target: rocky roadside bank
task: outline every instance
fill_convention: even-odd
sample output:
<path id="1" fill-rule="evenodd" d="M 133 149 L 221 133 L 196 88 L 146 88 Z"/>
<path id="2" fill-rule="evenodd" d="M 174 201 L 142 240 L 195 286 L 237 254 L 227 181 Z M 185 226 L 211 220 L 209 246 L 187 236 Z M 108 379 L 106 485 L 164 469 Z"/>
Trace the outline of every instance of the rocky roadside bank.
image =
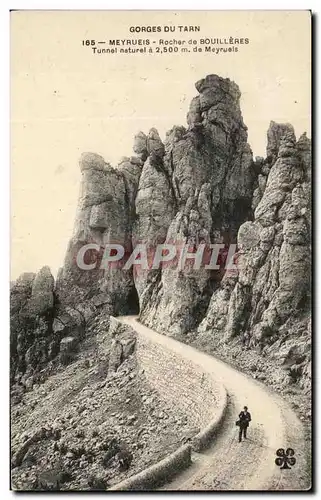
<path id="1" fill-rule="evenodd" d="M 293 381 L 291 385 L 285 382 L 285 369 L 274 363 L 267 364 L 261 354 L 240 345 L 240 341 L 236 339 L 230 344 L 228 349 L 224 348 L 224 344 L 216 346 L 203 343 L 201 339 L 198 338 L 196 332 L 191 333 L 178 339 L 179 340 L 216 357 L 229 364 L 238 370 L 267 385 L 274 391 L 278 393 L 288 401 L 299 416 L 301 420 L 307 423 L 311 421 L 311 388 L 301 388 Z"/>
<path id="2" fill-rule="evenodd" d="M 307 462 L 309 467 L 304 472 L 309 483 L 311 476 L 311 471 L 310 466 L 312 459 L 312 429 L 311 425 L 312 417 L 312 408 L 311 387 L 307 384 L 302 388 L 289 374 L 292 366 L 289 362 L 289 357 L 280 355 L 277 362 L 266 362 L 264 356 L 254 350 L 242 345 L 238 337 L 229 342 L 228 349 L 223 343 L 215 344 L 209 341 L 210 331 L 200 336 L 199 332 L 194 331 L 184 335 L 176 335 L 175 338 L 180 341 L 194 347 L 227 363 L 236 369 L 248 375 L 262 383 L 281 396 L 289 403 L 304 425 L 305 435 L 306 452 L 310 458 Z"/>
<path id="3" fill-rule="evenodd" d="M 307 445 L 311 444 L 311 422 L 312 418 L 311 397 L 311 387 L 300 387 L 289 375 L 291 364 L 287 366 L 287 360 L 279 359 L 279 363 L 273 362 L 266 363 L 262 354 L 257 352 L 253 349 L 243 346 L 238 338 L 229 343 L 228 350 L 224 344 L 225 343 L 215 344 L 209 341 L 208 335 L 202 335 L 194 331 L 186 335 L 176 336 L 177 340 L 192 346 L 227 363 L 236 369 L 267 385 L 273 391 L 282 396 L 291 406 L 305 425 Z"/>
<path id="4" fill-rule="evenodd" d="M 51 374 L 44 383 L 35 385 L 12 402 L 12 487 L 17 490 L 103 490 L 155 463 L 177 448 L 198 431 L 189 427 L 187 417 L 176 408 L 167 406 L 147 382 L 143 370 L 139 368 L 130 341 L 124 332 L 108 330 L 109 321 L 97 317 L 81 347 L 81 351 L 67 367 L 56 367 L 56 373 Z M 123 360 L 116 369 L 117 358 Z M 122 347 L 122 355 L 118 356 L 120 343 Z"/>

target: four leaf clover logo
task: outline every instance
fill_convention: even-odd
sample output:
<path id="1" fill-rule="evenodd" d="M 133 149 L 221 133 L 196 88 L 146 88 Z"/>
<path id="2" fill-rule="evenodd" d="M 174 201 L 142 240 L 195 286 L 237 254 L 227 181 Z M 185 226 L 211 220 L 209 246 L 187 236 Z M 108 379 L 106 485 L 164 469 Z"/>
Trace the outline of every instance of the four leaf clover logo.
<path id="1" fill-rule="evenodd" d="M 296 462 L 296 458 L 294 457 L 295 451 L 291 448 L 287 448 L 286 451 L 282 448 L 279 448 L 276 452 L 277 457 L 275 460 L 275 464 L 281 468 L 279 469 L 291 469 L 290 465 L 293 466 Z"/>

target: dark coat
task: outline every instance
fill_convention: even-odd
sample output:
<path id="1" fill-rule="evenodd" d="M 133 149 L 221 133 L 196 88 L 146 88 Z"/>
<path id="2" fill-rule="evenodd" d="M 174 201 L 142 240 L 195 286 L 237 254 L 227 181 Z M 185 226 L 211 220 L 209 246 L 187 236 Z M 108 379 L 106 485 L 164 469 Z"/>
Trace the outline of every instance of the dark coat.
<path id="1" fill-rule="evenodd" d="M 244 428 L 249 426 L 249 422 L 251 421 L 251 415 L 249 412 L 245 413 L 244 411 L 241 411 L 239 415 L 239 417 L 240 427 Z"/>

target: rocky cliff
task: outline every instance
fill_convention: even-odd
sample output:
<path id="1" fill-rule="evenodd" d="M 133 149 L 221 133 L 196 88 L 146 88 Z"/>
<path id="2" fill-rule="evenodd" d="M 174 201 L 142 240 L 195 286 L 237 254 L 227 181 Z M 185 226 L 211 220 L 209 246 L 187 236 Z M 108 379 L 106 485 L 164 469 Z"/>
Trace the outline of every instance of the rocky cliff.
<path id="1" fill-rule="evenodd" d="M 210 346 L 224 345 L 226 351 L 235 343 L 284 368 L 284 383 L 293 382 L 308 388 L 310 376 L 310 230 L 311 221 L 310 198 L 311 175 L 309 139 L 304 134 L 297 142 L 292 125 L 271 123 L 267 135 L 266 158 L 253 158 L 240 108 L 241 91 L 234 82 L 215 75 L 210 75 L 196 83 L 197 96 L 193 98 L 187 116 L 187 126 L 175 126 L 167 133 L 164 144 L 155 128 L 146 133 L 140 132 L 134 138 L 134 156 L 123 158 L 115 169 L 95 153 L 83 153 L 80 162 L 82 180 L 74 229 L 62 268 L 55 284 L 47 269 L 36 276 L 27 275 L 17 280 L 12 289 L 12 334 L 13 378 L 17 379 L 43 365 L 73 342 L 70 338 L 78 342 L 95 315 L 139 313 L 141 321 L 162 333 L 188 339 L 189 331 L 204 344 Z M 123 265 L 133 250 L 143 242 L 146 246 L 148 260 L 154 255 L 156 245 L 174 243 L 178 249 L 185 245 L 195 252 L 199 245 L 221 244 L 224 251 L 237 244 L 237 271 L 227 272 L 222 262 L 218 269 L 164 266 L 158 269 L 135 266 L 124 270 Z M 124 248 L 124 256 L 111 266 L 103 264 L 107 246 L 116 244 Z M 80 251 L 88 244 L 96 246 L 85 252 L 84 261 L 91 269 L 81 269 L 76 261 Z M 29 328 L 23 327 L 26 307 Z"/>
<path id="2" fill-rule="evenodd" d="M 219 287 L 213 294 L 205 316 L 198 329 L 200 336 L 209 337 L 215 344 L 224 343 L 228 347 L 231 340 L 237 336 L 246 349 L 252 349 L 285 368 L 284 384 L 299 381 L 304 388 L 310 387 L 311 373 L 310 263 L 311 247 L 310 237 L 311 227 L 310 185 L 311 181 L 310 142 L 304 133 L 297 142 L 292 125 L 279 125 L 271 122 L 268 134 L 267 158 L 258 162 L 261 168 L 258 177 L 258 186 L 253 195 L 254 220 L 246 222 L 240 226 L 237 238 L 239 248 L 238 275 L 233 279 L 227 277 L 222 279 Z"/>

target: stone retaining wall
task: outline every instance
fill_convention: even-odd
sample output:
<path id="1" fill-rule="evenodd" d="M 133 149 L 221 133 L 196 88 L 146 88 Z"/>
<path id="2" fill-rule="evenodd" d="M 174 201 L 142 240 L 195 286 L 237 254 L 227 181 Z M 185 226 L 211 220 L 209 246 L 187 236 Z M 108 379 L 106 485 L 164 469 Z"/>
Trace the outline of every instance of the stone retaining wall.
<path id="1" fill-rule="evenodd" d="M 213 418 L 217 414 L 220 394 L 219 386 L 211 377 L 208 373 L 204 372 L 200 366 L 189 361 L 163 346 L 153 342 L 138 334 L 136 351 L 138 362 L 144 370 L 147 379 L 152 387 L 156 389 L 162 398 L 167 402 L 181 409 L 187 417 L 189 425 L 200 429 L 210 423 Z"/>
<path id="2" fill-rule="evenodd" d="M 111 490 L 147 490 L 155 488 L 169 481 L 191 463 L 191 450 L 200 451 L 209 446 L 213 440 L 223 420 L 227 404 L 227 395 L 224 387 L 216 382 L 210 374 L 203 371 L 201 366 L 188 360 L 164 346 L 150 340 L 140 334 L 130 326 L 126 324 L 126 329 L 136 337 L 136 354 L 138 362 L 143 370 L 151 386 L 156 389 L 161 397 L 168 403 L 179 408 L 185 413 L 189 425 L 200 430 L 192 439 L 191 444 L 183 446 L 156 464 L 114 486 Z M 111 324 L 120 322 L 115 318 L 111 318 Z"/>
<path id="3" fill-rule="evenodd" d="M 152 490 L 170 481 L 177 474 L 188 467 L 191 463 L 191 445 L 184 445 L 174 452 L 170 454 L 162 460 L 151 466 L 139 473 L 134 475 L 112 487 L 108 490 L 121 491 L 145 491 Z"/>

